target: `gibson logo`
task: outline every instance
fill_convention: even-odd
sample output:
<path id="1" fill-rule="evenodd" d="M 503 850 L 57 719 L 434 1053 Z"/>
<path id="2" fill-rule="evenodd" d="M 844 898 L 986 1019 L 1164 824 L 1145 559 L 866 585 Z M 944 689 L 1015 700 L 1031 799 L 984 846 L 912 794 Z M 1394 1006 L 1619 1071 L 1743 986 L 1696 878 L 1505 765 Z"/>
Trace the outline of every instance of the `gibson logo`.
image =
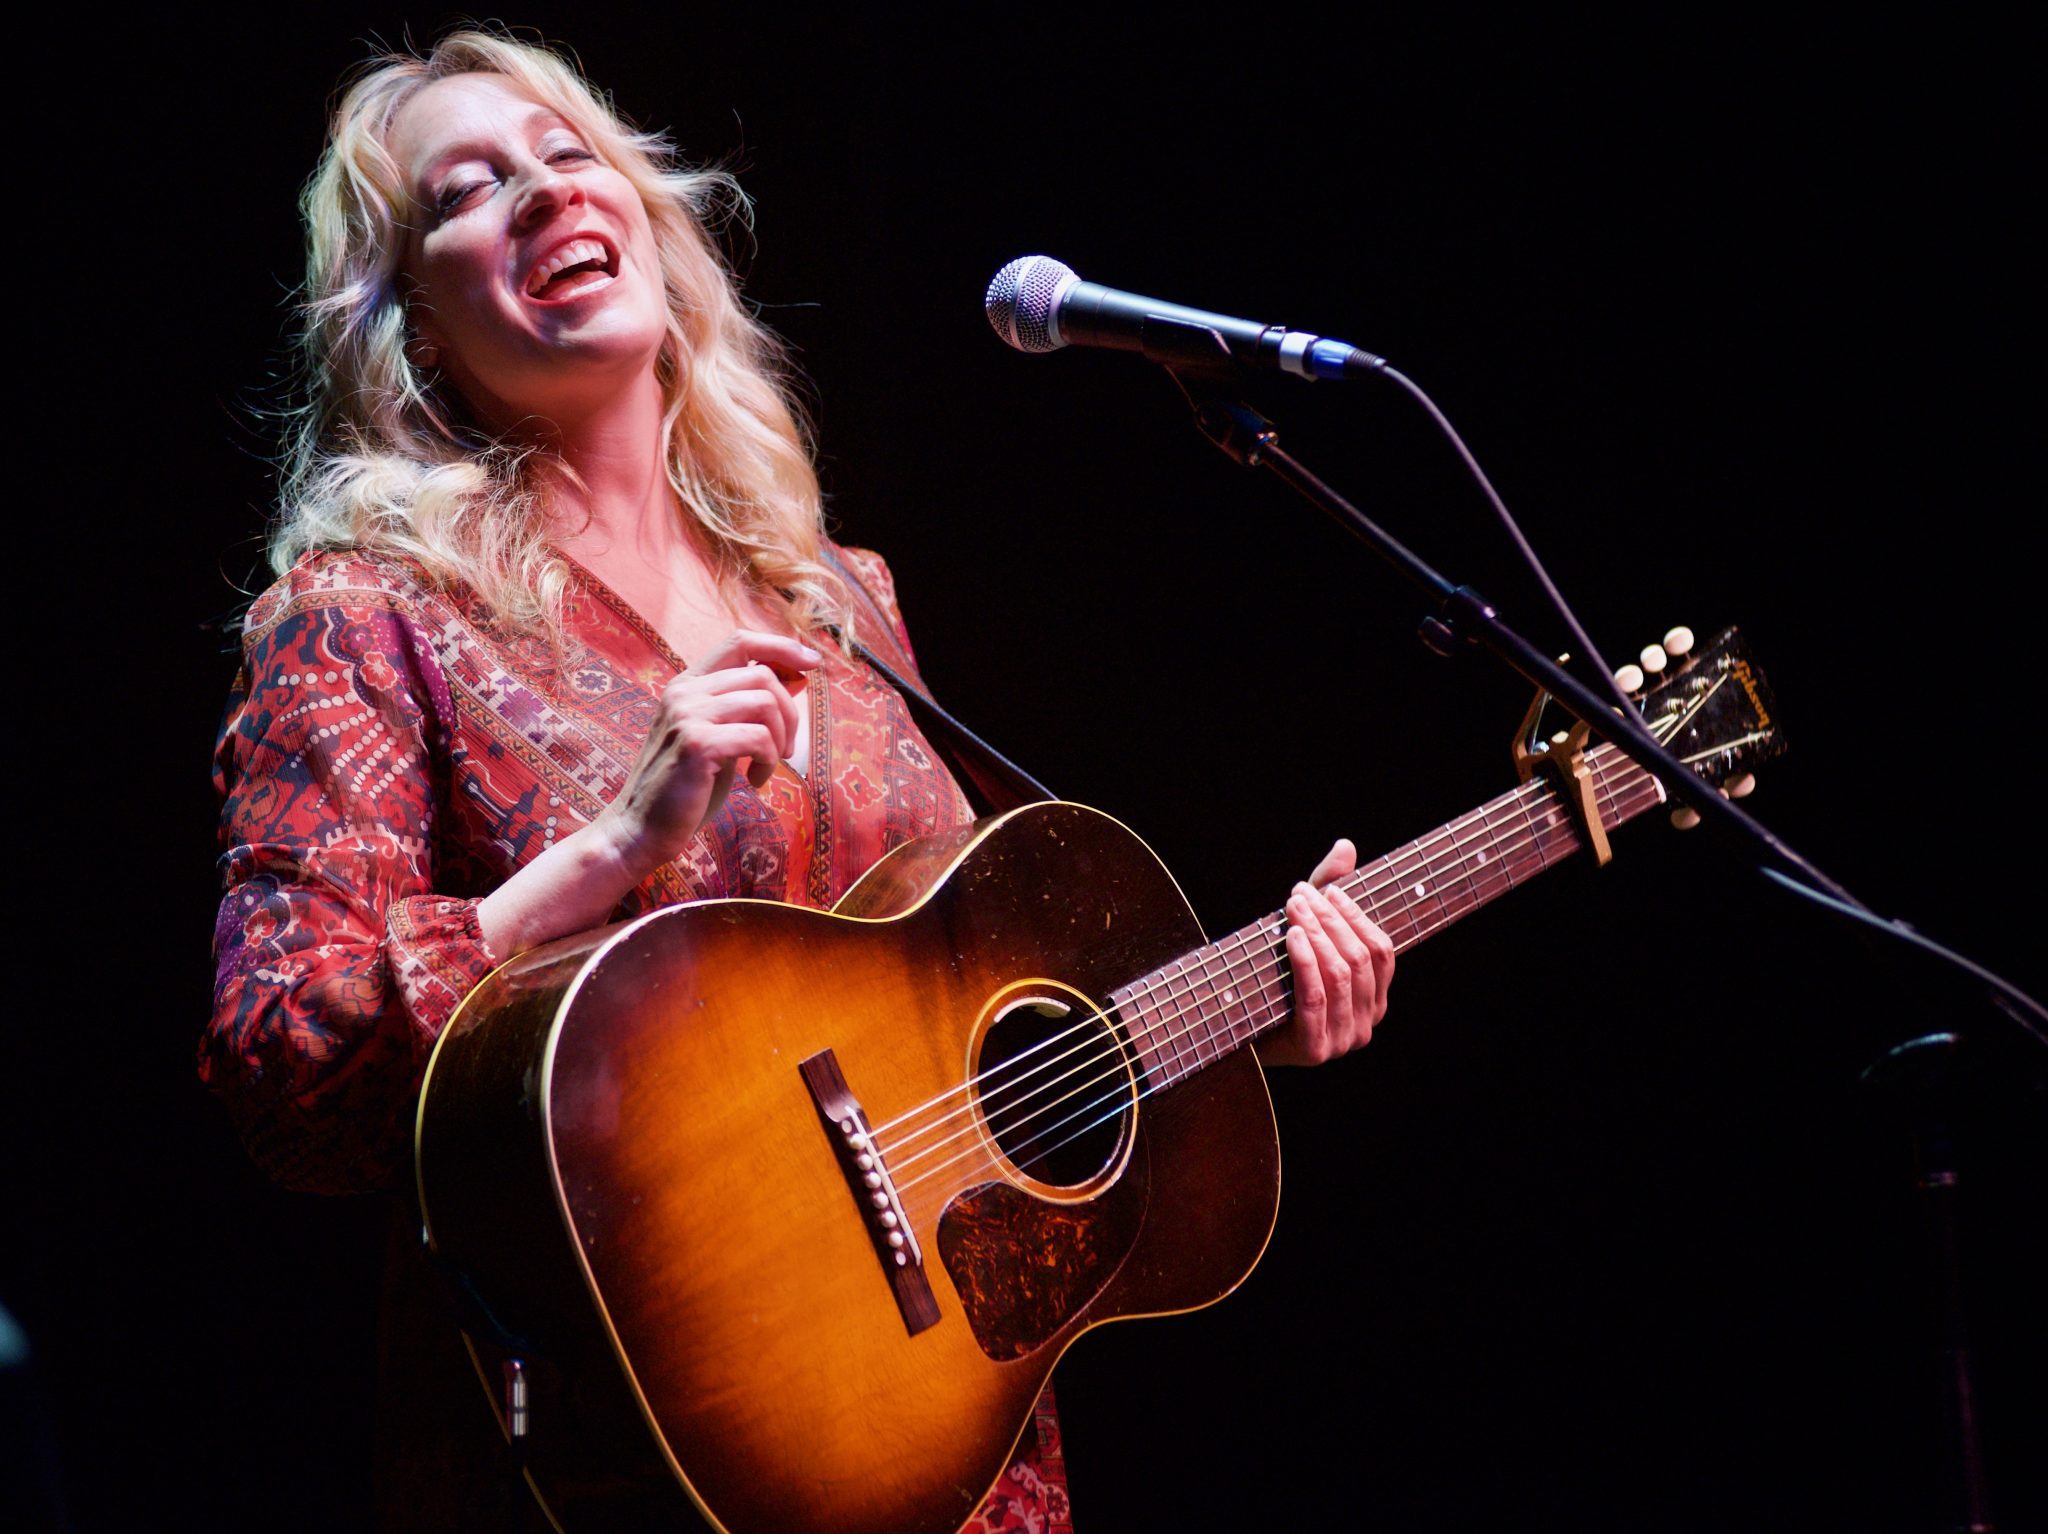
<path id="1" fill-rule="evenodd" d="M 1742 657 L 1733 661 L 1733 672 L 1752 704 L 1756 715 L 1756 729 L 1768 728 L 1771 723 L 1771 717 L 1762 697 L 1760 689 L 1748 661 Z"/>

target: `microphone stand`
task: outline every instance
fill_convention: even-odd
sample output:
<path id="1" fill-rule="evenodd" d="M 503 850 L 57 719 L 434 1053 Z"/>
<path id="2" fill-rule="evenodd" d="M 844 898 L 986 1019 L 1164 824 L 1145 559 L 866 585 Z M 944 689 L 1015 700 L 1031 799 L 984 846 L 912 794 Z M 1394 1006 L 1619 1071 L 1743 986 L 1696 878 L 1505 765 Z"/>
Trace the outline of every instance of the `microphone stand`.
<path id="1" fill-rule="evenodd" d="M 1919 1281 L 1934 1352 L 1933 1382 L 1942 1439 L 1941 1489 L 1943 1534 L 1993 1534 L 1977 1413 L 1974 1370 L 1967 1326 L 1960 1221 L 1963 1204 L 1955 1125 L 1956 1099 L 1961 1089 L 1959 1055 L 1964 1041 L 1955 1033 L 1937 1032 L 1901 1043 L 1862 1072 L 1860 1083 L 1887 1096 L 1890 1115 L 1903 1122 L 1911 1145 L 1910 1170 L 1920 1229 Z"/>
<path id="2" fill-rule="evenodd" d="M 1758 872 L 1775 884 L 1837 915 L 1936 957 L 1987 988 L 1983 998 L 2035 1043 L 2048 1050 L 2048 1009 L 1993 973 L 1900 923 L 1879 916 L 1671 754 L 1642 724 L 1634 710 L 1584 684 L 1508 624 L 1491 604 L 1468 584 L 1454 584 L 1280 446 L 1274 424 L 1238 396 L 1241 369 L 1219 333 L 1155 314 L 1141 328 L 1142 353 L 1165 368 L 1191 405 L 1198 428 L 1224 455 L 1246 468 L 1264 469 L 1313 504 L 1434 600 L 1419 625 L 1418 636 L 1431 651 L 1447 658 L 1468 647 L 1484 649 L 1555 699 L 1662 783 L 1669 794 L 1749 847 Z M 1965 1341 L 1955 1191 L 1957 1184 L 1946 1114 L 1957 1035 L 1944 1032 L 1904 1044 L 1864 1073 L 1865 1079 L 1895 1079 L 1916 1095 L 1911 1118 L 1917 1187 L 1922 1196 L 1941 1341 L 1940 1401 L 1948 1486 L 1945 1530 L 1953 1534 L 1991 1534 L 1969 1352 Z M 1383 362 L 1378 369 L 1436 413 L 1418 387 Z M 1942 1069 L 1915 1069 L 1937 1058 Z"/>
<path id="3" fill-rule="evenodd" d="M 1265 470 L 1304 497 L 1435 601 L 1435 610 L 1420 621 L 1417 637 L 1435 653 L 1449 658 L 1466 648 L 1483 648 L 1554 699 L 1661 782 L 1671 797 L 1750 846 L 1758 872 L 1782 889 L 1941 960 L 1988 988 L 1987 1000 L 2044 1051 L 2048 1051 L 2048 1008 L 1990 971 L 1901 923 L 1880 916 L 1673 755 L 1643 724 L 1621 693 L 1599 694 L 1518 632 L 1470 585 L 1451 582 L 1280 446 L 1275 425 L 1239 397 L 1234 385 L 1243 375 L 1220 334 L 1198 326 L 1153 315 L 1142 327 L 1143 354 L 1164 367 L 1190 403 L 1199 429 L 1221 451 L 1241 466 Z M 1421 391 L 1395 369 L 1379 370 L 1421 399 Z"/>

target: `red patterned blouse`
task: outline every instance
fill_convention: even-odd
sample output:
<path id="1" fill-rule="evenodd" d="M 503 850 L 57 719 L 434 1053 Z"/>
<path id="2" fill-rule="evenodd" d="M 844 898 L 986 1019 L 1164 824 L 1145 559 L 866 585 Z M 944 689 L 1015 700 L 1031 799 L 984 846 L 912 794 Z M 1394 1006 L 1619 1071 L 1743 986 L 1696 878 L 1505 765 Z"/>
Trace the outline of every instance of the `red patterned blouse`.
<path id="1" fill-rule="evenodd" d="M 477 927 L 476 902 L 531 858 L 591 820 L 622 788 L 652 719 L 658 692 L 685 663 L 597 578 L 572 565 L 560 650 L 546 637 L 505 634 L 467 590 L 437 587 L 407 560 L 331 552 L 306 559 L 254 603 L 244 628 L 244 661 L 217 750 L 224 894 L 216 926 L 215 1010 L 200 1051 L 200 1075 L 225 1098 L 253 1155 L 280 1183 L 336 1194 L 392 1186 L 407 1160 L 412 1109 L 433 1042 L 462 998 L 497 962 Z M 809 680 L 810 763 L 800 779 L 785 763 L 758 793 L 743 778 L 685 854 L 627 895 L 618 918 L 689 899 L 742 896 L 829 907 L 874 861 L 910 838 L 969 819 L 969 805 L 893 690 L 867 667 L 828 652 Z M 969 1528 L 1043 1534 L 1068 1528 L 1064 1475 L 1049 1398 L 1008 1472 Z M 908 655 L 888 570 L 878 555 L 848 548 L 841 556 L 894 622 Z"/>

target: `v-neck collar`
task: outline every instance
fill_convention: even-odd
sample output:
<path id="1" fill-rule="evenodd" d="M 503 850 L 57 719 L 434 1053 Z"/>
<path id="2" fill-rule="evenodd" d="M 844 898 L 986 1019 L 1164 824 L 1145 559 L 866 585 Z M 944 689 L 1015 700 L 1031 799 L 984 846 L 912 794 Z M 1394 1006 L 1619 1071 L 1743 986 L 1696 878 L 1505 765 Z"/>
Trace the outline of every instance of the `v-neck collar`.
<path id="1" fill-rule="evenodd" d="M 567 551 L 555 546 L 554 551 L 565 563 L 574 575 L 631 627 L 645 639 L 676 673 L 686 670 L 688 663 L 642 615 L 602 578 Z"/>
<path id="2" fill-rule="evenodd" d="M 822 663 L 807 673 L 806 688 L 809 738 L 805 771 L 800 776 L 787 761 L 778 759 L 774 768 L 803 783 L 808 790 L 814 819 L 823 821 L 828 803 L 829 783 L 826 775 L 830 716 L 826 680 L 827 664 Z M 554 549 L 578 580 L 609 607 L 667 663 L 675 675 L 688 669 L 688 663 L 654 626 L 601 577 L 567 551 L 555 545 Z"/>

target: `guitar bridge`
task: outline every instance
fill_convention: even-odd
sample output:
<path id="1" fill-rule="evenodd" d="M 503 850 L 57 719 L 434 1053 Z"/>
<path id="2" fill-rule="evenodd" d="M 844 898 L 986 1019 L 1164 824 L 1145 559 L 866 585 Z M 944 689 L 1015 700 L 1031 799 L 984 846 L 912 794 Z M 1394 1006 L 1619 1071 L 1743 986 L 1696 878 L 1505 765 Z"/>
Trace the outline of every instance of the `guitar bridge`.
<path id="1" fill-rule="evenodd" d="M 799 1068 L 819 1113 L 849 1189 L 867 1227 L 909 1335 L 915 1335 L 940 1320 L 937 1304 L 923 1267 L 921 1249 L 905 1213 L 879 1146 L 874 1140 L 862 1106 L 852 1094 L 832 1050 L 826 1049 L 800 1063 Z"/>

